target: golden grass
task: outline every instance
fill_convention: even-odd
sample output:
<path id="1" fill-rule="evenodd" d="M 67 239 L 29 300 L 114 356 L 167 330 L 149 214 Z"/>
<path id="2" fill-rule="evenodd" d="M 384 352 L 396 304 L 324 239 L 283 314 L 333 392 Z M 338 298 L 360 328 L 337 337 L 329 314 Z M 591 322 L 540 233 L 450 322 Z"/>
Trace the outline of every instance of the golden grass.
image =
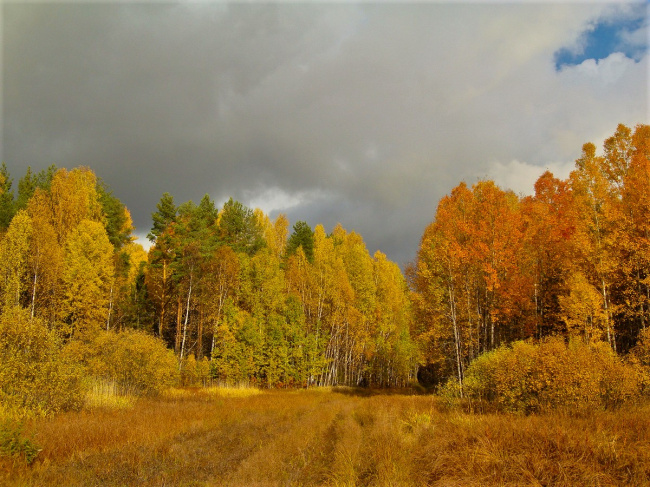
<path id="1" fill-rule="evenodd" d="M 646 403 L 613 411 L 599 411 L 577 417 L 564 414 L 548 414 L 528 416 L 501 414 L 471 414 L 443 406 L 436 397 L 404 395 L 361 395 L 352 390 L 260 391 L 247 395 L 190 389 L 169 392 L 157 399 L 139 399 L 131 409 L 96 409 L 28 421 L 25 432 L 34 433 L 43 450 L 32 467 L 0 463 L 0 484 L 9 486 L 178 485 L 207 486 L 385 486 L 596 485 L 650 485 L 650 404 Z"/>
<path id="2" fill-rule="evenodd" d="M 246 386 L 238 386 L 234 387 L 230 386 L 211 386 L 203 389 L 203 393 L 208 395 L 212 395 L 222 397 L 237 397 L 241 398 L 254 396 L 262 394 L 262 392 L 259 388 Z"/>
<path id="3" fill-rule="evenodd" d="M 177 399 L 194 397 L 199 396 L 226 397 L 231 398 L 235 397 L 244 398 L 262 394 L 262 390 L 258 388 L 245 385 L 229 386 L 221 385 L 213 386 L 199 388 L 171 388 L 162 392 L 162 397 L 169 399 Z"/>
<path id="4" fill-rule="evenodd" d="M 129 394 L 120 394 L 117 385 L 114 381 L 93 380 L 86 395 L 85 402 L 85 407 L 90 409 L 97 408 L 122 409 L 132 408 L 135 404 L 137 397 Z"/>

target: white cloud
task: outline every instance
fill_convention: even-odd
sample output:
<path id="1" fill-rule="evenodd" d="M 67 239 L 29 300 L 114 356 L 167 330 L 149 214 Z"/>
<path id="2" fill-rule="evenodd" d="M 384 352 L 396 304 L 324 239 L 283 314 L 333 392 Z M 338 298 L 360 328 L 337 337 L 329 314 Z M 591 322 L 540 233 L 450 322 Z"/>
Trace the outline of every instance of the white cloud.
<path id="1" fill-rule="evenodd" d="M 147 238 L 147 233 L 137 232 L 136 231 L 135 236 L 136 237 L 134 242 L 141 245 L 144 249 L 145 251 L 149 251 L 152 245 L 151 241 Z"/>
<path id="2" fill-rule="evenodd" d="M 243 193 L 245 202 L 248 207 L 261 209 L 264 213 L 269 214 L 280 212 L 285 212 L 300 206 L 312 204 L 317 201 L 329 198 L 329 196 L 326 192 L 318 191 L 302 191 L 291 193 L 277 187 L 273 187 L 254 191 L 246 189 Z"/>
<path id="3" fill-rule="evenodd" d="M 543 167 L 541 167 L 517 160 L 512 160 L 507 163 L 503 163 L 495 161 L 491 162 L 488 174 L 488 178 L 494 180 L 502 189 L 506 190 L 510 189 L 517 194 L 526 195 L 534 195 L 534 184 L 537 180 L 544 172 L 549 171 L 558 179 L 567 179 L 575 164 L 573 161 L 567 162 L 556 162 L 548 163 Z"/>
<path id="4" fill-rule="evenodd" d="M 607 58 L 599 60 L 588 59 L 577 65 L 571 66 L 566 66 L 561 70 L 565 77 L 573 82 L 587 81 L 594 82 L 607 86 L 615 83 L 637 64 L 635 61 L 627 57 L 621 52 L 611 53 Z"/>

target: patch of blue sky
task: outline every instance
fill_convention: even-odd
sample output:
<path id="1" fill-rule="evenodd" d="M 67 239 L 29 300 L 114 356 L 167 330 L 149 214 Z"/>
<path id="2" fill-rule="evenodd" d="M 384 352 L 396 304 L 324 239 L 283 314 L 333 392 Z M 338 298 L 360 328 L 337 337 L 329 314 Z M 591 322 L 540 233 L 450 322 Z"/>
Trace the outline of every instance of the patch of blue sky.
<path id="1" fill-rule="evenodd" d="M 648 49 L 646 7 L 638 10 L 638 15 L 622 18 L 605 18 L 593 23 L 582 33 L 575 46 L 562 48 L 554 53 L 555 68 L 559 70 L 566 66 L 577 65 L 588 59 L 600 60 L 606 58 L 611 54 L 617 52 L 623 53 L 625 56 L 638 62 Z"/>

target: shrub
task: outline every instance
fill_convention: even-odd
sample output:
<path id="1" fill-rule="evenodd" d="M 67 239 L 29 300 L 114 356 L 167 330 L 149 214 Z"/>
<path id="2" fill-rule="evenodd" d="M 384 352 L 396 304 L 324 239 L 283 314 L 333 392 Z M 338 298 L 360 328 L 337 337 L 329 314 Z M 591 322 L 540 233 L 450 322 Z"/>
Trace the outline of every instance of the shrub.
<path id="1" fill-rule="evenodd" d="M 32 463 L 41 450 L 39 445 L 35 442 L 33 438 L 25 438 L 22 431 L 22 423 L 11 420 L 5 420 L 0 426 L 0 455 L 12 457 L 22 457 L 28 465 Z"/>
<path id="2" fill-rule="evenodd" d="M 640 366 L 625 362 L 605 343 L 587 344 L 577 341 L 567 344 L 560 338 L 551 338 L 540 343 L 516 342 L 509 346 L 504 346 L 480 356 L 467 367 L 464 383 L 464 393 L 469 398 L 492 402 L 504 411 L 532 412 L 544 409 L 565 409 L 573 411 L 594 408 L 612 408 L 638 396 L 642 390 L 644 375 Z"/>
<path id="3" fill-rule="evenodd" d="M 69 355 L 77 355 L 84 364 L 89 375 L 95 378 L 115 383 L 120 394 L 153 395 L 157 394 L 166 388 L 177 384 L 179 378 L 177 361 L 172 351 L 167 349 L 162 341 L 141 331 L 127 330 L 118 333 L 110 331 L 100 333 L 88 344 L 71 343 L 68 351 Z"/>
<path id="4" fill-rule="evenodd" d="M 191 354 L 183 360 L 183 364 L 181 370 L 181 386 L 205 386 L 211 382 L 210 371 L 210 364 L 207 358 L 203 357 L 200 361 L 195 360 L 195 355 Z"/>
<path id="5" fill-rule="evenodd" d="M 49 330 L 43 320 L 30 318 L 28 311 L 18 308 L 6 309 L 0 318 L 0 403 L 3 409 L 2 414 L 9 417 L 20 417 L 26 415 L 44 415 L 55 412 L 76 409 L 83 405 L 84 389 L 82 385 L 82 370 L 60 352 L 60 341 L 55 332 Z"/>

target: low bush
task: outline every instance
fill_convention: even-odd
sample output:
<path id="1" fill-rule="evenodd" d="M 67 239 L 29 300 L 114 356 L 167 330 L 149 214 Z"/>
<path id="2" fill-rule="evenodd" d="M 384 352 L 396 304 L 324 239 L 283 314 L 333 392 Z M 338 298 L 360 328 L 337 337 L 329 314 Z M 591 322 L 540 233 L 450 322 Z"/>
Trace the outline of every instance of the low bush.
<path id="1" fill-rule="evenodd" d="M 479 356 L 466 370 L 463 386 L 464 395 L 471 400 L 487 401 L 504 411 L 529 413 L 547 409 L 563 409 L 574 411 L 597 408 L 612 408 L 639 396 L 644 387 L 647 375 L 640 365 L 624 361 L 605 343 L 586 344 L 579 341 L 573 341 L 567 344 L 560 338 L 550 338 L 538 344 L 519 341 Z M 444 387 L 447 395 L 459 393 L 457 383 L 451 381 Z"/>
<path id="2" fill-rule="evenodd" d="M 167 349 L 164 343 L 160 340 L 143 332 L 135 330 L 127 330 L 120 332 L 107 331 L 99 333 L 90 343 L 70 343 L 68 349 L 68 355 L 77 357 L 84 365 L 88 376 L 115 384 L 118 394 L 155 395 L 167 388 L 177 384 L 179 377 L 177 360 L 172 351 Z"/>
<path id="3" fill-rule="evenodd" d="M 33 438 L 26 438 L 22 430 L 23 426 L 22 423 L 6 419 L 0 426 L 0 455 L 17 458 L 23 458 L 28 465 L 32 463 L 41 450 L 39 445 L 35 442 Z"/>
<path id="4" fill-rule="evenodd" d="M 195 355 L 191 354 L 183 360 L 181 371 L 181 386 L 206 386 L 211 383 L 210 366 L 208 359 L 204 357 L 200 360 L 196 360 Z"/>
<path id="5" fill-rule="evenodd" d="M 60 352 L 61 343 L 55 332 L 51 331 L 43 321 L 37 318 L 31 318 L 26 310 L 15 308 L 6 310 L 0 317 L 0 412 L 4 417 L 19 418 L 24 416 L 43 415 L 61 411 L 79 409 L 83 404 L 85 392 L 82 383 L 82 369 Z"/>

